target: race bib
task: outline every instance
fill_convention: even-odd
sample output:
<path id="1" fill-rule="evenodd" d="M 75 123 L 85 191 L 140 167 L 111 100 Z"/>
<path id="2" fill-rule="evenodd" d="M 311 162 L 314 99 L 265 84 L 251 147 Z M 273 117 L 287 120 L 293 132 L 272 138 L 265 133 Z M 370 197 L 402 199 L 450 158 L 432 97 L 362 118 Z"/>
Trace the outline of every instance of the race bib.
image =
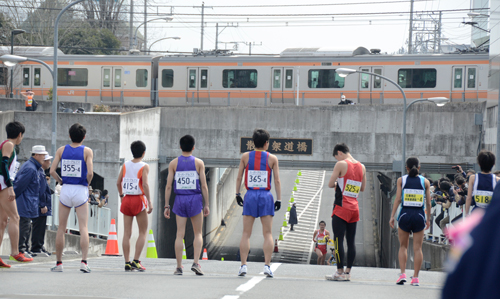
<path id="1" fill-rule="evenodd" d="M 250 188 L 267 188 L 268 186 L 268 176 L 267 178 L 268 173 L 267 171 L 249 170 L 248 171 L 247 182 L 247 186 Z"/>
<path id="2" fill-rule="evenodd" d="M 487 191 L 476 191 L 475 194 L 474 198 L 476 203 L 479 207 L 485 207 L 491 203 L 493 192 Z"/>
<path id="3" fill-rule="evenodd" d="M 82 161 L 80 160 L 69 160 L 65 159 L 61 161 L 61 175 L 64 177 L 74 177 L 81 178 L 82 174 Z"/>
<path id="4" fill-rule="evenodd" d="M 421 207 L 423 206 L 424 198 L 424 190 L 414 189 L 404 189 L 404 197 L 403 206 L 410 207 Z"/>
<path id="5" fill-rule="evenodd" d="M 11 170 L 9 171 L 9 175 L 11 179 L 11 181 L 15 181 L 14 180 L 18 172 L 20 165 L 20 163 L 16 161 L 11 165 Z"/>
<path id="6" fill-rule="evenodd" d="M 344 189 L 343 195 L 346 196 L 356 198 L 358 198 L 360 191 L 360 187 L 361 189 L 362 182 L 352 180 L 348 179 Z"/>
<path id="7" fill-rule="evenodd" d="M 139 186 L 139 179 L 137 178 L 123 178 L 122 181 L 122 188 L 123 194 L 130 195 L 138 195 L 142 194 L 142 192 Z"/>
<path id="8" fill-rule="evenodd" d="M 196 188 L 196 182 L 198 175 L 199 174 L 195 171 L 180 171 L 175 173 L 176 188 L 180 190 L 195 190 Z"/>

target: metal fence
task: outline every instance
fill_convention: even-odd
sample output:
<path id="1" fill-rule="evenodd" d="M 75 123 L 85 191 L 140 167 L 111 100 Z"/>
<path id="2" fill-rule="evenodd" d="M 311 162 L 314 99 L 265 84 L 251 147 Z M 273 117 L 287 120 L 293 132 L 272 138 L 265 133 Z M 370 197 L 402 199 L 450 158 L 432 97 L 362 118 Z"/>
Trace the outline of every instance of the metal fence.
<path id="1" fill-rule="evenodd" d="M 449 241 L 444 234 L 439 225 L 435 221 L 436 217 L 441 213 L 442 207 L 441 205 L 437 205 L 431 209 L 431 214 L 432 215 L 431 220 L 431 225 L 429 229 L 425 231 L 425 240 L 436 243 L 445 244 L 449 244 Z M 448 215 L 449 218 L 446 225 L 448 228 L 453 225 L 451 222 L 454 218 L 462 214 L 462 220 L 464 217 L 462 211 L 462 207 L 465 209 L 465 205 L 461 207 L 457 207 L 455 202 L 452 202 L 450 207 L 444 216 Z"/>
<path id="2" fill-rule="evenodd" d="M 96 205 L 88 205 L 89 211 L 88 228 L 89 234 L 91 234 L 103 237 L 107 237 L 109 232 L 109 228 L 111 219 L 111 210 L 108 208 L 100 208 Z M 47 217 L 47 226 L 58 226 L 59 224 L 58 211 L 59 213 L 59 197 L 57 194 L 53 194 L 52 199 L 52 205 L 53 209 L 52 212 L 53 216 Z M 67 225 L 67 229 L 73 231 L 79 232 L 79 225 L 75 209 L 72 208 L 69 215 Z"/>

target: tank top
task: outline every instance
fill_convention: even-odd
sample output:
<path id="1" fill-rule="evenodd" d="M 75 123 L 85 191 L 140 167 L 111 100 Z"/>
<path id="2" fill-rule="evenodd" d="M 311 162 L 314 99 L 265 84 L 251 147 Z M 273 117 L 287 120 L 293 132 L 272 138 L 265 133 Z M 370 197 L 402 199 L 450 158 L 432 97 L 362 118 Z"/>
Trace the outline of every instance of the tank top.
<path id="1" fill-rule="evenodd" d="M 497 183 L 495 174 L 487 174 L 477 173 L 475 176 L 475 180 L 473 188 L 473 192 L 472 194 L 476 203 L 476 207 L 485 208 L 490 204 L 496 184 Z"/>
<path id="2" fill-rule="evenodd" d="M 143 184 L 143 180 L 142 176 L 144 167 L 147 164 L 143 161 L 135 163 L 131 161 L 126 161 L 123 167 L 122 190 L 123 194 L 128 195 L 144 195 Z"/>
<path id="3" fill-rule="evenodd" d="M 61 159 L 61 177 L 63 181 L 63 184 L 79 185 L 88 186 L 87 175 L 87 167 L 86 163 L 84 159 L 84 145 L 74 148 L 69 145 L 65 146 Z"/>
<path id="4" fill-rule="evenodd" d="M 8 161 L 8 163 L 9 177 L 10 177 L 12 184 L 17 174 L 20 164 L 17 160 L 17 156 L 15 150 L 16 149 L 14 149 L 11 156 Z M 5 177 L 7 177 L 3 174 L 3 170 L 1 167 L 0 169 L 0 173 L 5 184 Z M 1 151 L 3 147 L 3 145 L 9 140 L 6 140 L 0 144 L 0 157 L 1 155 Z"/>
<path id="5" fill-rule="evenodd" d="M 265 151 L 250 151 L 249 154 L 249 160 L 247 165 L 245 169 L 245 186 L 247 190 L 271 190 L 272 169 L 269 166 L 268 159 L 269 161 L 269 153 Z"/>
<path id="6" fill-rule="evenodd" d="M 316 241 L 318 246 L 323 246 L 327 245 L 326 240 L 325 242 L 324 238 L 326 235 L 326 229 L 322 234 L 319 229 L 318 232 L 316 235 Z"/>
<path id="7" fill-rule="evenodd" d="M 27 107 L 31 107 L 32 105 L 33 100 L 33 96 L 32 95 L 28 95 L 26 100 L 25 101 L 25 106 Z"/>
<path id="8" fill-rule="evenodd" d="M 363 177 L 363 170 L 361 162 L 353 163 L 346 159 L 347 166 L 348 166 L 346 174 L 342 177 L 337 180 L 338 183 L 336 193 L 335 204 L 349 210 L 358 210 L 359 208 L 357 199 L 359 195 L 362 183 Z"/>
<path id="9" fill-rule="evenodd" d="M 199 177 L 199 174 L 196 169 L 195 160 L 194 156 L 185 157 L 183 156 L 179 156 L 178 159 L 174 182 L 174 190 L 175 194 L 180 195 L 192 195 L 201 194 L 201 189 Z"/>
<path id="10" fill-rule="evenodd" d="M 415 177 L 411 177 L 408 175 L 402 176 L 402 191 L 401 204 L 402 208 L 413 208 L 424 209 L 425 203 L 425 178 L 419 175 Z"/>

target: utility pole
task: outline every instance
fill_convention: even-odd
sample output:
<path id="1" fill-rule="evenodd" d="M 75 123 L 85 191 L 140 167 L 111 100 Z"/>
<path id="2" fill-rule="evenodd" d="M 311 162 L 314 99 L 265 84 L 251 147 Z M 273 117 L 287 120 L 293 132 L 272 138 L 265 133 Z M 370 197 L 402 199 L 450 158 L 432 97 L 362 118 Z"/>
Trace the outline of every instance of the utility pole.
<path id="1" fill-rule="evenodd" d="M 144 0 L 144 40 L 143 47 L 144 52 L 146 52 L 147 48 L 147 0 Z"/>
<path id="2" fill-rule="evenodd" d="M 442 11 L 439 11 L 439 15 L 438 32 L 437 36 L 438 42 L 438 53 L 440 53 L 442 52 L 441 47 L 441 41 L 442 23 Z"/>
<path id="3" fill-rule="evenodd" d="M 134 7 L 133 0 L 130 0 L 130 10 L 129 33 L 129 49 L 132 49 L 133 47 L 133 21 Z"/>
<path id="4" fill-rule="evenodd" d="M 216 31 L 215 46 L 215 50 L 218 50 L 218 35 L 227 28 L 230 27 L 238 27 L 238 22 L 237 25 L 236 25 L 231 24 L 230 26 L 228 22 L 226 26 L 224 26 L 224 27 L 219 34 L 219 25 L 220 24 L 216 23 Z"/>
<path id="5" fill-rule="evenodd" d="M 412 41 L 413 29 L 413 12 L 414 0 L 411 0 L 410 16 L 409 31 L 409 35 L 408 50 L 408 54 L 412 54 L 412 49 L 413 45 Z"/>
<path id="6" fill-rule="evenodd" d="M 204 2 L 202 2 L 202 6 L 201 19 L 201 45 L 200 50 L 203 51 L 203 47 L 204 33 Z"/>

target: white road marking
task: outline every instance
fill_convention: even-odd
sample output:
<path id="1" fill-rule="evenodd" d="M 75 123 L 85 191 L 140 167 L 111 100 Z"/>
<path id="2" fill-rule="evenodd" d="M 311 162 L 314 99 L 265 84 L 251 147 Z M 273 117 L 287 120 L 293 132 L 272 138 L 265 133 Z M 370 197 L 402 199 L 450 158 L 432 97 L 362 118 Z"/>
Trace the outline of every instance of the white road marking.
<path id="1" fill-rule="evenodd" d="M 250 279 L 250 280 L 243 284 L 242 284 L 236 288 L 236 291 L 241 293 L 238 295 L 226 295 L 220 299 L 237 299 L 244 293 L 248 291 L 254 287 L 260 282 L 266 278 L 266 276 L 257 276 L 259 277 L 254 277 Z M 272 263 L 270 267 L 272 272 L 274 273 L 281 264 L 282 263 Z M 263 274 L 263 272 L 262 272 L 258 274 Z"/>

